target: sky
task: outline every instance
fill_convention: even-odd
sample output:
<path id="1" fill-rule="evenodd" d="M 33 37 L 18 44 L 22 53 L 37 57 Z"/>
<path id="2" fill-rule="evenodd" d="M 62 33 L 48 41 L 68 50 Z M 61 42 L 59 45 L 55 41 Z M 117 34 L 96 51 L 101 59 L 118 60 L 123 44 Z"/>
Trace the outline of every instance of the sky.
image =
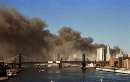
<path id="1" fill-rule="evenodd" d="M 91 37 L 94 39 L 95 43 L 102 43 L 112 46 L 110 47 L 117 46 L 118 46 L 125 51 L 129 53 L 130 53 L 130 0 L 0 0 L 0 6 L 6 6 L 13 7 L 15 8 L 25 16 L 29 18 L 36 17 L 40 18 L 48 23 L 48 28 L 52 33 L 57 34 L 59 29 L 64 26 L 68 26 L 75 30 L 80 32 L 83 37 Z"/>

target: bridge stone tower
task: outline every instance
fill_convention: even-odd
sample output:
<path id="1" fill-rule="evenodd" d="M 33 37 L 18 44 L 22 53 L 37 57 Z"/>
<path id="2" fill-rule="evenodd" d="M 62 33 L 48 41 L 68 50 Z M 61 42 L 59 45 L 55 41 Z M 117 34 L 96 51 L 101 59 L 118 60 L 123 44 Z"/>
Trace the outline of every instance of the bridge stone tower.
<path id="1" fill-rule="evenodd" d="M 86 65 L 85 58 L 85 54 L 83 54 L 82 57 L 82 61 L 81 65 L 82 63 L 82 68 L 80 69 L 85 70 L 86 69 Z"/>
<path id="2" fill-rule="evenodd" d="M 59 65 L 59 69 L 62 69 L 62 59 L 61 57 Z"/>
<path id="3" fill-rule="evenodd" d="M 18 58 L 19 59 L 18 62 L 18 67 L 21 68 L 22 66 L 22 57 L 21 53 L 19 53 Z"/>

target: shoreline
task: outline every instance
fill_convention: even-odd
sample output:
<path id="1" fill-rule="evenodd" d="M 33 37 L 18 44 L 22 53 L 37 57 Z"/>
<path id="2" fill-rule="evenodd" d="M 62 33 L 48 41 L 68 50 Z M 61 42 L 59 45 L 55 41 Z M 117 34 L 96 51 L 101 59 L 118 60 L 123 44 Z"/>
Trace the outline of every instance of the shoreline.
<path id="1" fill-rule="evenodd" d="M 122 68 L 120 69 L 107 68 L 96 68 L 97 71 L 103 71 L 110 72 L 119 73 L 126 74 L 130 74 L 130 70 Z"/>

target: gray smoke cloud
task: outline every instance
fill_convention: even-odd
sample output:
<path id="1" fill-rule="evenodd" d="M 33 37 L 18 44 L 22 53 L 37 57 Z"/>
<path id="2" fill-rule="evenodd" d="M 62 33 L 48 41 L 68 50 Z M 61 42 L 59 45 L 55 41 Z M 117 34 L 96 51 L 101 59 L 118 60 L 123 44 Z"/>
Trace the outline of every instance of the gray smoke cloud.
<path id="1" fill-rule="evenodd" d="M 42 52 L 43 46 L 47 48 L 47 45 L 44 39 L 44 35 L 45 37 L 48 33 L 43 29 L 48 25 L 45 22 L 37 18 L 35 18 L 29 19 L 23 16 L 17 11 L 13 8 L 6 8 L 0 7 L 0 56 L 9 56 L 16 55 L 20 53 L 22 53 L 24 55 L 34 55 L 32 56 L 44 55 L 43 50 Z"/>
<path id="2" fill-rule="evenodd" d="M 16 55 L 17 55 L 20 53 L 23 55 L 30 57 L 30 58 L 33 57 L 37 59 L 37 61 L 44 60 L 42 61 L 49 60 L 60 60 L 62 57 L 64 61 L 65 60 L 81 60 L 82 54 L 85 53 L 87 58 L 91 60 L 95 60 L 96 56 L 96 50 L 97 48 L 102 46 L 104 47 L 105 45 L 94 44 L 93 41 L 94 40 L 90 37 L 82 37 L 79 32 L 74 30 L 69 27 L 63 27 L 59 30 L 59 34 L 57 35 L 55 35 L 44 29 L 48 26 L 47 25 L 46 22 L 38 18 L 34 18 L 30 19 L 22 15 L 14 8 L 10 8 L 0 7 L 0 57 L 10 57 Z"/>

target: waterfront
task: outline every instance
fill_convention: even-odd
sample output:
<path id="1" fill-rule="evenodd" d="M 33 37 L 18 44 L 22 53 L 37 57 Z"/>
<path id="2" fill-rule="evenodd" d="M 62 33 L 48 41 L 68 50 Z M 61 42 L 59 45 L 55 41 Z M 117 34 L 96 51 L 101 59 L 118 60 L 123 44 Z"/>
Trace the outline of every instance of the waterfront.
<path id="1" fill-rule="evenodd" d="M 101 82 L 102 79 L 102 82 L 129 82 L 130 80 L 130 75 L 126 74 L 115 73 L 109 72 L 100 71 L 92 70 L 87 70 L 85 73 L 81 71 L 78 69 L 72 69 L 64 70 L 60 70 L 56 68 L 57 69 L 49 69 L 48 71 L 44 71 L 38 72 L 40 71 L 35 68 L 28 68 L 18 74 L 16 77 L 11 78 L 8 80 L 2 81 L 5 82 Z"/>

